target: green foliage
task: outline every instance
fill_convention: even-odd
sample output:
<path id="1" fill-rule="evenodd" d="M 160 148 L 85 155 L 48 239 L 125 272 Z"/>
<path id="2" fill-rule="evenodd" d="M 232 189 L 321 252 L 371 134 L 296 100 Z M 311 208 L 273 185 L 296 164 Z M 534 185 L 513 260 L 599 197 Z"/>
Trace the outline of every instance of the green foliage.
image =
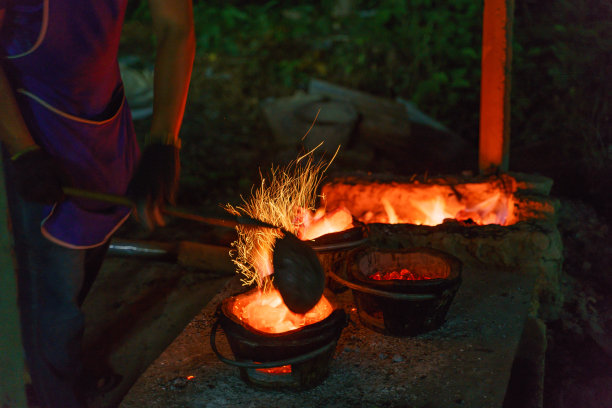
<path id="1" fill-rule="evenodd" d="M 595 166 L 609 166 L 612 161 L 612 135 L 610 127 L 610 96 L 612 92 L 612 35 L 612 3 L 598 0 L 561 0 L 549 5 L 545 2 L 528 2 L 517 5 L 515 29 L 512 104 L 513 143 L 529 143 L 539 140 L 554 140 L 559 149 L 558 153 L 583 158 Z"/>
<path id="2" fill-rule="evenodd" d="M 145 0 L 135 0 L 128 3 L 126 14 L 126 19 L 128 20 L 151 21 L 151 16 L 148 4 Z"/>
<path id="3" fill-rule="evenodd" d="M 309 78 L 317 77 L 383 96 L 394 97 L 399 96 L 413 101 L 422 109 L 457 131 L 464 131 L 475 138 L 477 128 L 480 66 L 479 61 L 481 4 L 472 0 L 457 0 L 451 3 L 431 0 L 417 0 L 409 1 L 383 0 L 357 2 L 355 13 L 342 17 L 334 17 L 331 12 L 333 1 L 311 2 L 298 2 L 289 7 L 278 1 L 258 2 L 199 2 L 195 4 L 195 16 L 199 53 L 205 53 L 221 59 L 242 60 L 247 81 L 269 89 L 271 94 L 289 94 L 304 86 Z"/>
<path id="4" fill-rule="evenodd" d="M 477 131 L 480 67 L 479 59 L 480 53 L 481 4 L 468 0 L 449 2 L 422 0 L 404 1 L 385 0 L 378 2 L 364 2 L 371 7 L 357 17 L 345 22 L 348 36 L 353 40 L 334 50 L 336 58 L 355 71 L 372 74 L 369 78 L 364 77 L 358 86 L 370 91 L 391 97 L 400 96 L 416 103 L 421 109 L 467 137 L 476 137 Z M 351 58 L 359 50 L 366 50 L 365 58 L 357 59 Z"/>
<path id="5" fill-rule="evenodd" d="M 245 117 L 256 118 L 256 102 L 270 96 L 288 95 L 305 86 L 310 78 L 315 77 L 385 97 L 410 99 L 422 110 L 469 140 L 475 141 L 478 135 L 482 10 L 483 2 L 471 0 L 355 0 L 353 12 L 340 16 L 333 14 L 335 0 L 295 1 L 202 0 L 194 2 L 198 55 L 210 71 L 210 78 L 227 76 L 231 82 L 220 84 L 218 92 L 231 92 L 234 101 L 242 99 L 247 107 L 231 106 Z M 554 2 L 516 1 L 513 50 L 511 118 L 512 146 L 520 146 L 539 141 L 553 141 L 560 159 L 583 158 L 589 170 L 596 168 L 603 174 L 612 167 L 612 139 L 610 121 L 610 109 L 612 53 L 612 3 L 606 0 L 559 0 Z M 131 2 L 129 18 L 141 20 L 151 19 L 145 1 Z"/>

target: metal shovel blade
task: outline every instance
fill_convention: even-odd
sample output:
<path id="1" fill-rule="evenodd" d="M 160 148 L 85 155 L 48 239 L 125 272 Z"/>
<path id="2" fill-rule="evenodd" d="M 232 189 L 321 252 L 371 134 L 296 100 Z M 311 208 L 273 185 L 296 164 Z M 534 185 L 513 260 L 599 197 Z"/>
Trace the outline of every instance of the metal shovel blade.
<path id="1" fill-rule="evenodd" d="M 306 313 L 318 303 L 323 293 L 325 285 L 325 277 L 323 269 L 315 252 L 312 248 L 292 234 L 285 233 L 284 237 L 276 241 L 273 254 L 274 284 L 279 291 L 285 303 L 290 310 L 296 313 Z"/>

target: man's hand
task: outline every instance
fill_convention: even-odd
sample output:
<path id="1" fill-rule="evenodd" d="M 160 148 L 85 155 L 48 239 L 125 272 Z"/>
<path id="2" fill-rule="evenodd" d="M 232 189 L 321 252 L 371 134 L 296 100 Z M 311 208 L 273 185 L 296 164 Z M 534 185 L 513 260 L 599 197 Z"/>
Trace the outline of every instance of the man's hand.
<path id="1" fill-rule="evenodd" d="M 178 142 L 177 138 L 184 113 L 189 84 L 195 52 L 195 37 L 193 19 L 192 0 L 149 0 L 153 29 L 157 42 L 154 81 L 154 99 L 149 142 L 143 153 L 135 174 L 128 188 L 128 196 L 137 204 L 137 215 L 141 222 L 151 228 L 157 225 L 165 225 L 161 211 L 166 202 L 172 203 L 177 187 L 180 168 Z"/>
<path id="2" fill-rule="evenodd" d="M 61 186 L 61 173 L 58 169 L 57 164 L 50 155 L 39 147 L 35 148 L 18 155 L 11 161 L 14 171 L 14 180 L 17 190 L 26 201 L 36 202 L 46 204 L 53 204 L 63 200 L 64 196 Z"/>
<path id="3" fill-rule="evenodd" d="M 166 203 L 174 203 L 180 171 L 179 149 L 173 145 L 154 143 L 147 146 L 144 150 L 135 173 L 129 185 L 127 194 L 136 204 L 137 216 L 142 223 L 150 229 L 156 226 L 161 226 L 165 224 L 162 214 L 162 209 Z"/>

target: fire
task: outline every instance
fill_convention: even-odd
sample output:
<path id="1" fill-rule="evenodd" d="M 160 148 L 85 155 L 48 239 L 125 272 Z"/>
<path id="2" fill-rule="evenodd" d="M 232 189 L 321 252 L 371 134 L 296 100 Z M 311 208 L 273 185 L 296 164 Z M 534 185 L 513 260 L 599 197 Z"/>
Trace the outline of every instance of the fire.
<path id="1" fill-rule="evenodd" d="M 426 225 L 437 225 L 442 223 L 446 218 L 454 218 L 452 214 L 446 211 L 445 201 L 439 196 L 430 200 L 413 203 L 422 213 L 423 217 L 414 222 L 415 224 Z"/>
<path id="2" fill-rule="evenodd" d="M 512 194 L 496 188 L 494 184 L 481 183 L 464 187 L 462 194 L 449 185 L 411 186 L 402 191 L 399 186 L 392 186 L 373 188 L 368 193 L 357 187 L 354 193 L 341 192 L 341 196 L 350 196 L 353 201 L 335 199 L 336 192 L 327 188 L 325 197 L 332 196 L 331 200 L 326 201 L 327 207 L 332 208 L 337 205 L 334 210 L 327 212 L 323 206 L 315 212 L 304 210 L 299 214 L 300 224 L 297 236 L 301 239 L 313 239 L 325 234 L 342 231 L 353 227 L 353 216 L 365 223 L 386 223 L 391 224 L 404 223 L 433 226 L 441 224 L 447 219 L 455 219 L 459 221 L 470 221 L 480 225 L 493 224 L 508 225 L 513 222 L 513 203 Z"/>
<path id="3" fill-rule="evenodd" d="M 323 296 L 319 302 L 311 310 L 304 314 L 297 314 L 290 311 L 284 303 L 280 294 L 275 288 L 265 291 L 258 290 L 237 296 L 232 308 L 232 313 L 239 319 L 255 329 L 267 333 L 282 333 L 321 321 L 329 316 L 333 310 L 331 303 Z"/>
<path id="4" fill-rule="evenodd" d="M 321 208 L 314 212 L 302 209 L 298 217 L 298 225 L 300 225 L 297 235 L 301 240 L 311 240 L 326 234 L 345 230 L 353 227 L 353 221 L 351 213 L 344 207 L 342 206 L 326 214 L 325 208 Z"/>
<path id="5" fill-rule="evenodd" d="M 470 219 L 477 220 L 481 220 L 481 224 L 497 224 L 506 225 L 506 222 L 510 217 L 512 210 L 512 197 L 507 195 L 503 195 L 499 192 L 488 199 L 476 204 L 472 207 L 463 209 L 457 213 L 456 218 L 460 220 Z"/>
<path id="6" fill-rule="evenodd" d="M 381 203 L 383 206 L 387 215 L 388 221 L 388 223 L 394 224 L 399 222 L 398 217 L 393 207 L 387 199 L 383 197 L 381 200 Z"/>
<path id="7" fill-rule="evenodd" d="M 455 219 L 459 221 L 469 221 L 479 225 L 495 224 L 509 225 L 515 222 L 513 193 L 516 189 L 516 181 L 508 176 L 502 176 L 486 181 L 452 184 L 441 181 L 439 185 L 432 182 L 423 183 L 415 182 L 406 183 L 394 182 L 389 183 L 379 182 L 361 182 L 353 180 L 325 185 L 322 190 L 327 208 L 344 208 L 355 218 L 364 223 L 403 223 L 434 226 L 443 223 L 445 219 Z"/>
<path id="8" fill-rule="evenodd" d="M 395 207 L 385 196 L 380 200 L 386 216 L 386 221 L 384 216 L 378 218 L 372 217 L 369 222 L 383 222 L 391 224 L 402 223 L 435 226 L 443 223 L 445 219 L 455 219 L 461 221 L 471 221 L 479 225 L 494 224 L 506 225 L 512 211 L 512 197 L 508 194 L 503 194 L 498 191 L 480 201 L 473 198 L 460 200 L 453 194 L 438 193 L 432 197 L 414 197 L 403 203 L 395 203 Z M 397 215 L 399 211 L 403 216 Z"/>

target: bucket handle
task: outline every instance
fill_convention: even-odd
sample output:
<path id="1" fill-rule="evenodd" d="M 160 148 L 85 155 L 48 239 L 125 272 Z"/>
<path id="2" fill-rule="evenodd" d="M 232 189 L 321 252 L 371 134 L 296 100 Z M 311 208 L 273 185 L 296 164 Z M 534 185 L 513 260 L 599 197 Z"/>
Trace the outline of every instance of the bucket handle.
<path id="1" fill-rule="evenodd" d="M 216 346 L 216 334 L 220 322 L 218 318 L 214 323 L 211 329 L 210 340 L 211 347 L 213 351 L 219 359 L 226 364 L 242 368 L 253 369 L 273 368 L 300 363 L 306 361 L 335 347 L 337 341 L 333 340 L 330 342 L 319 348 L 299 356 L 278 361 L 272 362 L 258 363 L 232 360 L 225 357 L 219 352 Z"/>
<path id="2" fill-rule="evenodd" d="M 396 300 L 419 301 L 436 299 L 437 297 L 431 294 L 410 294 L 394 292 L 389 292 L 372 288 L 348 281 L 340 277 L 330 270 L 326 271 L 331 278 L 351 289 L 361 292 L 382 297 L 384 297 Z M 348 273 L 348 261 L 345 261 L 345 268 Z"/>
<path id="3" fill-rule="evenodd" d="M 354 248 L 355 247 L 360 246 L 368 242 L 369 238 L 370 237 L 366 237 L 356 241 L 345 242 L 330 244 L 312 245 L 311 248 L 316 251 L 320 252 L 324 252 L 335 251 Z"/>

